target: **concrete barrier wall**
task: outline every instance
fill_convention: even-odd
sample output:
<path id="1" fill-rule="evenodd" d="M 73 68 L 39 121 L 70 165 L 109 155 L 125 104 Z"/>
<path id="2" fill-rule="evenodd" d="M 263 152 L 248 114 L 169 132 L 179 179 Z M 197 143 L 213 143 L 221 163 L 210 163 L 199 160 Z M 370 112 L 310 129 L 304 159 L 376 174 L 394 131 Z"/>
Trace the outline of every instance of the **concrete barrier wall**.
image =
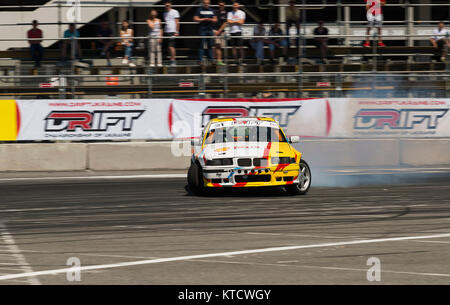
<path id="1" fill-rule="evenodd" d="M 450 139 L 406 139 L 400 141 L 401 153 L 402 151 L 400 162 L 405 165 L 418 166 L 446 165 L 450 165 Z"/>
<path id="2" fill-rule="evenodd" d="M 51 144 L 0 144 L 0 171 L 49 171 L 110 170 L 142 170 L 185 169 L 189 166 L 190 156 L 175 157 L 172 152 L 172 142 L 122 142 L 118 143 L 67 144 L 63 143 Z M 304 154 L 304 158 L 313 166 L 322 167 L 376 167 L 417 166 L 450 165 L 450 139 L 330 139 L 328 140 L 306 140 L 294 145 Z M 185 147 L 189 153 L 190 143 L 184 142 Z M 176 145 L 179 149 L 183 147 Z"/>
<path id="3" fill-rule="evenodd" d="M 0 144 L 0 171 L 70 171 L 85 170 L 87 167 L 87 153 L 88 145 L 72 143 L 68 144 L 52 144 Z"/>
<path id="4" fill-rule="evenodd" d="M 303 154 L 303 158 L 312 166 L 326 167 L 341 166 L 362 166 L 366 167 L 389 166 L 398 166 L 400 162 L 400 147 L 399 140 L 393 139 L 366 139 L 368 140 L 352 139 L 341 140 L 339 139 L 332 139 L 328 140 L 306 140 L 294 145 Z"/>
<path id="5" fill-rule="evenodd" d="M 139 143 L 135 142 L 129 143 L 107 143 L 89 144 L 88 161 L 89 169 L 96 170 L 140 170 L 163 169 L 183 169 L 188 167 L 190 163 L 190 157 L 177 157 L 173 156 L 171 148 L 172 142 L 143 142 Z"/>

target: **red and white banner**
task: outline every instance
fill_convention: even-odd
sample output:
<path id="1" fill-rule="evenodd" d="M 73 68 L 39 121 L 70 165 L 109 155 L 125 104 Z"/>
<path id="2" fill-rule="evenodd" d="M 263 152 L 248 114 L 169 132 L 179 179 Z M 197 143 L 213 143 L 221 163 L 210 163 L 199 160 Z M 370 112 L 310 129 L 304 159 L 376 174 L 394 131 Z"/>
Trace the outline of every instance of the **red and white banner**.
<path id="1" fill-rule="evenodd" d="M 262 99 L 232 99 L 196 100 L 164 99 L 120 100 L 16 100 L 16 107 L 11 107 L 11 133 L 17 132 L 16 140 L 71 140 L 75 141 L 94 140 L 122 140 L 139 139 L 146 140 L 155 139 L 162 140 L 194 138 L 200 136 L 202 128 L 210 119 L 220 116 L 260 116 L 271 117 L 277 120 L 288 135 L 298 135 L 304 137 L 356 138 L 377 137 L 450 137 L 450 99 Z"/>

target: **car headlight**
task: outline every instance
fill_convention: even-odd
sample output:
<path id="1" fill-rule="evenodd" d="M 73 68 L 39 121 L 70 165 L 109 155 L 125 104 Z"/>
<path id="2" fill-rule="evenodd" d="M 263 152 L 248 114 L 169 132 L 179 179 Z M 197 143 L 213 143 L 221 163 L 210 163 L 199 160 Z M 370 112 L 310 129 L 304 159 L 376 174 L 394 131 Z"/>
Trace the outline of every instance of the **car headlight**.
<path id="1" fill-rule="evenodd" d="M 206 160 L 206 165 L 209 166 L 222 166 L 233 165 L 233 160 L 230 158 L 221 158 L 223 159 L 218 159 Z"/>
<path id="2" fill-rule="evenodd" d="M 287 157 L 274 157 L 272 158 L 271 159 L 271 163 L 274 164 L 289 164 L 294 163 L 296 162 L 295 158 Z"/>

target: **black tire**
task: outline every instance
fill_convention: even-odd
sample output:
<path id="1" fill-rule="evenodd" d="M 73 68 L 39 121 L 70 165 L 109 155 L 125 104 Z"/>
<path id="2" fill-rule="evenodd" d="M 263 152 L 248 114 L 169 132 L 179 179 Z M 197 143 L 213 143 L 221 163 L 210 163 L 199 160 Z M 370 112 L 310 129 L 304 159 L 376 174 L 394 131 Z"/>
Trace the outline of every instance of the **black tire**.
<path id="1" fill-rule="evenodd" d="M 189 188 L 193 194 L 198 195 L 203 195 L 204 193 L 203 176 L 201 166 L 197 163 L 191 163 L 191 165 L 188 171 L 188 178 L 187 176 L 188 184 Z"/>
<path id="2" fill-rule="evenodd" d="M 306 161 L 302 160 L 300 162 L 300 168 L 299 173 L 300 183 L 287 186 L 285 188 L 288 194 L 293 195 L 306 195 L 308 192 L 310 188 L 312 179 L 311 171 L 309 166 Z"/>

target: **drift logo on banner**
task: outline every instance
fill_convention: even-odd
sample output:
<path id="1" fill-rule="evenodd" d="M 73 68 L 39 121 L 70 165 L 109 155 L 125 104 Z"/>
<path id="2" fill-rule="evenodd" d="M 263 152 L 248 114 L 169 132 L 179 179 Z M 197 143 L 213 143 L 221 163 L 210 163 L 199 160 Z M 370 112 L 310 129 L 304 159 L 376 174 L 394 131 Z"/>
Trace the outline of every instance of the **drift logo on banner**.
<path id="1" fill-rule="evenodd" d="M 426 129 L 436 129 L 438 126 L 439 120 L 445 116 L 449 109 L 403 109 L 399 110 L 393 109 L 362 109 L 354 116 L 354 129 L 377 129 L 382 130 L 386 128 L 391 129 L 409 130 L 419 126 Z"/>
<path id="2" fill-rule="evenodd" d="M 278 121 L 281 126 L 285 128 L 288 126 L 290 117 L 296 114 L 296 113 L 301 107 L 301 105 L 297 105 L 293 106 L 253 106 L 249 107 L 239 106 L 211 106 L 206 108 L 202 113 L 202 124 L 205 125 L 212 119 L 219 117 L 244 117 L 248 116 L 263 117 L 270 117 Z"/>
<path id="3" fill-rule="evenodd" d="M 91 112 L 85 111 L 52 111 L 45 119 L 46 123 L 45 128 L 45 132 L 63 132 L 61 131 L 74 132 L 78 130 L 88 132 L 106 132 L 119 125 L 120 131 L 132 131 L 134 121 L 140 118 L 145 111 L 145 110 L 123 110 L 116 111 L 109 110 L 107 111 L 95 111 Z"/>
<path id="4" fill-rule="evenodd" d="M 17 140 L 18 133 L 20 128 L 20 113 L 15 100 L 0 100 L 0 141 L 13 141 Z"/>

